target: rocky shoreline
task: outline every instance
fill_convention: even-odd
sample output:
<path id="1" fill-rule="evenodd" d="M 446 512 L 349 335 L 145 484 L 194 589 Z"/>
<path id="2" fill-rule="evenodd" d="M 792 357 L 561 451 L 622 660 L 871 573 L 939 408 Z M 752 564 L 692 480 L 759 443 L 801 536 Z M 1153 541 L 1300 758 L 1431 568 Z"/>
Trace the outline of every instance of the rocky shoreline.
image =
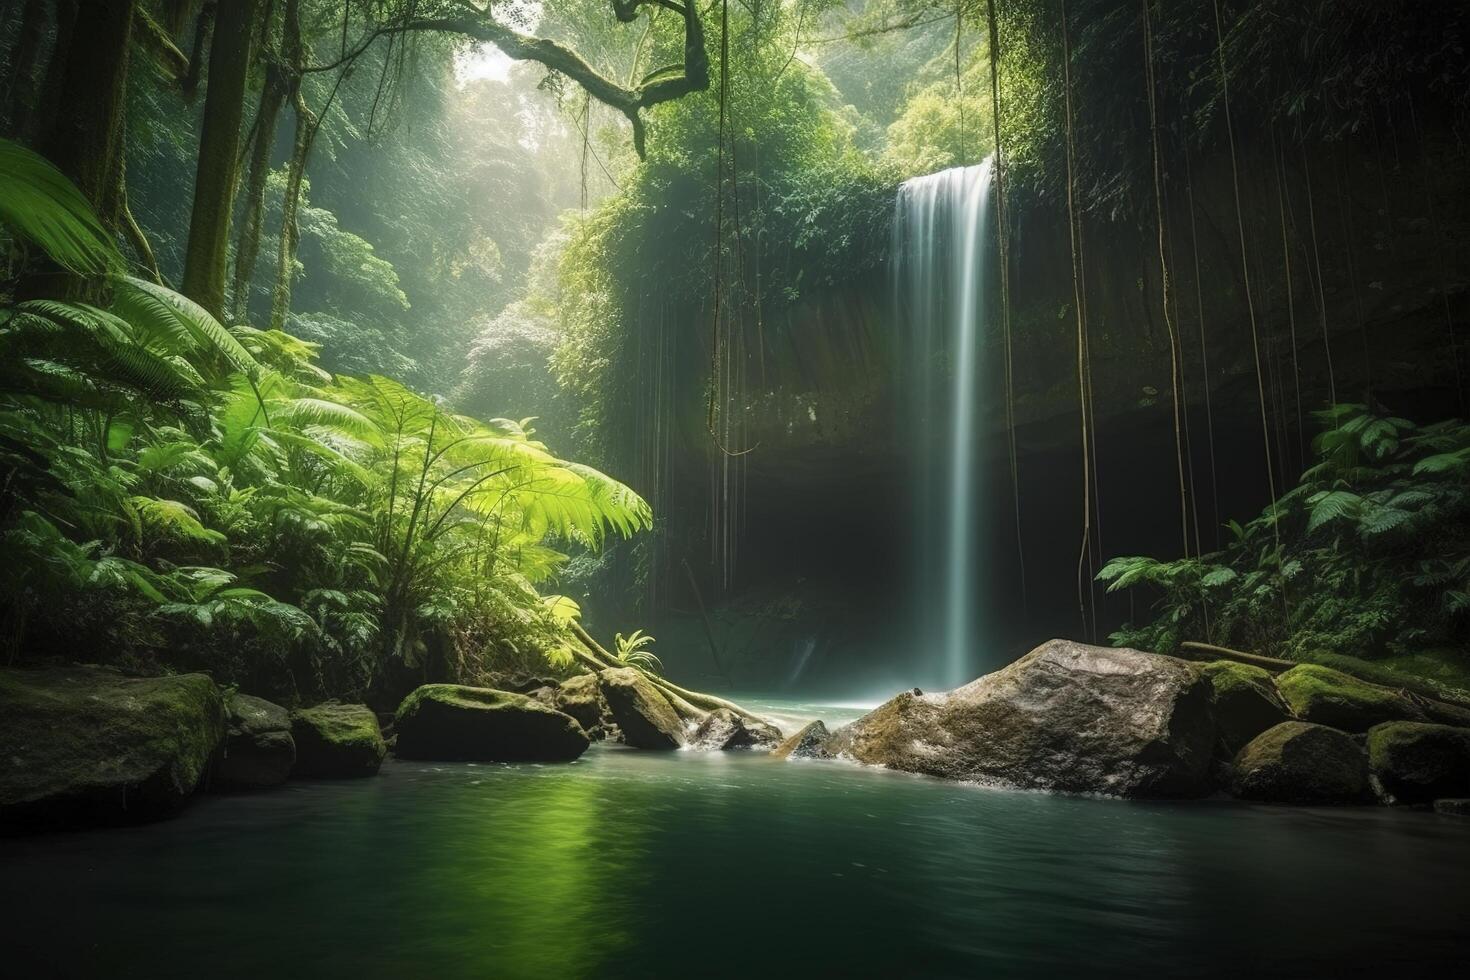
<path id="1" fill-rule="evenodd" d="M 1260 667 L 1225 660 L 1202 664 L 1150 653 L 1052 640 L 1004 668 L 947 693 L 904 692 L 836 732 L 815 721 L 789 736 L 749 715 L 719 708 L 696 722 L 681 716 L 661 690 L 634 668 L 606 669 L 565 680 L 533 679 L 503 683 L 509 690 L 429 683 L 413 691 L 383 721 L 365 706 L 330 702 L 293 711 L 246 694 L 222 690 L 203 673 L 138 679 L 95 665 L 0 671 L 0 826 L 25 830 L 135 822 L 170 816 L 198 792 L 265 790 L 293 778 L 372 777 L 390 752 L 401 758 L 450 761 L 573 761 L 600 739 L 642 750 L 765 751 L 773 760 L 837 758 L 942 778 L 1011 787 L 1139 799 L 1190 799 L 1224 794 L 1251 801 L 1308 805 L 1379 803 L 1429 805 L 1448 815 L 1470 811 L 1470 710 L 1366 682 L 1329 668 L 1304 663 L 1275 676 Z"/>

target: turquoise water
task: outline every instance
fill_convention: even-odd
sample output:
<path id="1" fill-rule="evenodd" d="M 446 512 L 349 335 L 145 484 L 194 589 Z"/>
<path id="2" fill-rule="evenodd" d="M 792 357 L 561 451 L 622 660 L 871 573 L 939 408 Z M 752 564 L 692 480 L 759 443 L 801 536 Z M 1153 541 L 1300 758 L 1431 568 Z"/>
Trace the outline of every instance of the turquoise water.
<path id="1" fill-rule="evenodd" d="M 1470 824 L 1421 812 L 1281 809 L 1224 803 L 1142 804 L 982 789 L 836 763 L 779 761 L 753 754 L 651 753 L 599 746 L 571 766 L 388 763 L 376 780 L 293 783 L 267 794 L 202 798 L 175 821 L 135 828 L 0 841 L 6 976 L 227 977 L 928 976 L 1044 977 L 1148 974 L 1158 976 L 1415 974 L 1459 970 L 1470 956 Z M 811 706 L 766 704 L 792 721 L 812 714 Z M 822 711 L 835 722 L 857 710 Z"/>

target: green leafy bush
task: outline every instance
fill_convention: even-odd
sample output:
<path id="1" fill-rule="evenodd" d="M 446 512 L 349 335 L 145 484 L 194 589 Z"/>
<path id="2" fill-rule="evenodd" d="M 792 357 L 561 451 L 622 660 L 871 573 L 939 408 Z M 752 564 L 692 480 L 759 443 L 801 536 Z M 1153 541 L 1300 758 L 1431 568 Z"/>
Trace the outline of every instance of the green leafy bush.
<path id="1" fill-rule="evenodd" d="M 1230 521 L 1231 541 L 1221 552 L 1175 561 L 1138 557 L 1113 558 L 1098 575 L 1111 592 L 1146 585 L 1161 593 L 1152 622 L 1123 629 L 1112 637 L 1121 644 L 1171 651 L 1181 640 L 1202 640 L 1311 661 L 1319 651 L 1362 658 L 1400 656 L 1464 644 L 1470 632 L 1470 425 L 1455 419 L 1421 427 L 1405 419 L 1376 415 L 1361 405 L 1338 405 L 1317 414 L 1326 427 L 1313 443 L 1320 459 L 1278 503 L 1244 525 Z"/>

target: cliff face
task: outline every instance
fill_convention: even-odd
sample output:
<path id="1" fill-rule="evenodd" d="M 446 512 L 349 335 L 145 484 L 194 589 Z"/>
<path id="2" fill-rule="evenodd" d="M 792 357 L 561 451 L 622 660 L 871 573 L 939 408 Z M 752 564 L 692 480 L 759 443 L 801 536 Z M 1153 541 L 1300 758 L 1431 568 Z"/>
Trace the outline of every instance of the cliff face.
<path id="1" fill-rule="evenodd" d="M 821 668 L 825 646 L 849 668 L 858 648 L 908 642 L 900 595 L 915 578 L 911 527 L 915 445 L 925 437 L 905 416 L 906 326 L 896 318 L 887 268 L 744 322 L 745 356 L 729 359 L 721 383 L 716 426 L 731 457 L 719 451 L 707 430 L 707 311 L 664 311 L 657 336 L 645 336 L 648 390 L 657 393 L 653 419 L 631 406 L 626 464 L 668 524 L 654 551 L 654 606 L 663 633 L 683 638 L 698 669 L 707 669 L 710 632 L 762 683 Z M 1185 406 L 1182 418 L 1198 538 L 1210 549 L 1223 520 L 1256 512 L 1268 500 L 1261 397 L 1277 486 L 1290 485 L 1310 458 L 1314 411 L 1332 401 L 1372 401 L 1394 413 L 1427 420 L 1461 413 L 1461 375 L 1470 368 L 1458 331 L 1470 318 L 1470 169 L 1445 130 L 1422 141 L 1387 132 L 1339 145 L 1242 147 L 1239 162 L 1240 219 L 1228 154 L 1213 153 L 1167 175 L 1165 247 Z M 1018 563 L 1004 429 L 1003 342 L 995 310 L 986 319 L 981 390 L 987 460 L 979 507 L 988 536 L 991 580 L 980 602 L 1002 647 L 1018 653 L 1040 634 L 1077 625 L 1076 581 L 1081 519 L 1080 425 L 1071 264 L 1065 212 L 1045 203 L 1017 202 L 1013 239 L 1013 381 L 1025 576 Z M 1162 314 L 1157 230 L 1152 223 L 1085 217 L 1082 250 L 1098 458 L 1095 502 L 1105 554 L 1178 553 L 1180 532 L 1168 331 Z M 1104 600 L 1100 631 L 1129 615 Z M 942 385 L 949 377 L 942 350 L 927 366 Z"/>

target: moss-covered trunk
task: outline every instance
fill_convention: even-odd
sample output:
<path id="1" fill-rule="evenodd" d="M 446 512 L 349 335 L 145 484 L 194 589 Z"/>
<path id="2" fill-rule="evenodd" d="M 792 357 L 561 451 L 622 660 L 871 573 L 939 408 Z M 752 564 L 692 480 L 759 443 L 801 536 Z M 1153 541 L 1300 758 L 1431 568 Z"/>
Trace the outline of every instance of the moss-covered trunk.
<path id="1" fill-rule="evenodd" d="M 223 317 L 231 215 L 238 181 L 241 131 L 246 82 L 251 60 L 252 41 L 257 18 L 258 0 L 224 0 L 218 5 L 216 27 L 210 53 L 209 72 L 194 197 L 181 291 L 218 317 Z"/>

